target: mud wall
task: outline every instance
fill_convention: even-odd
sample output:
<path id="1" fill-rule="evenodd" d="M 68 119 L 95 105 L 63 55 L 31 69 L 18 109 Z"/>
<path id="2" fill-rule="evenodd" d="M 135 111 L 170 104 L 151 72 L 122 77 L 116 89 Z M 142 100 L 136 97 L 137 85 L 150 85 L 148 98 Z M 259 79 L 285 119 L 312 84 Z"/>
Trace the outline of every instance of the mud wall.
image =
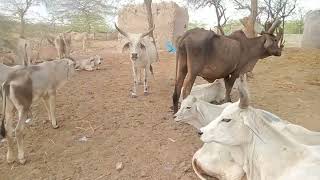
<path id="1" fill-rule="evenodd" d="M 187 29 L 188 22 L 189 18 L 187 9 L 185 8 L 179 7 L 176 3 L 172 2 L 164 2 L 160 3 L 152 3 L 152 12 L 154 20 L 155 26 L 154 34 L 157 44 L 158 49 L 165 49 L 165 44 L 168 40 L 174 42 L 177 36 L 182 35 Z M 142 33 L 147 31 L 148 29 L 147 15 L 144 4 L 133 6 L 127 6 L 119 11 L 118 22 L 118 26 L 123 30 L 129 33 Z M 120 34 L 119 39 L 123 38 Z"/>

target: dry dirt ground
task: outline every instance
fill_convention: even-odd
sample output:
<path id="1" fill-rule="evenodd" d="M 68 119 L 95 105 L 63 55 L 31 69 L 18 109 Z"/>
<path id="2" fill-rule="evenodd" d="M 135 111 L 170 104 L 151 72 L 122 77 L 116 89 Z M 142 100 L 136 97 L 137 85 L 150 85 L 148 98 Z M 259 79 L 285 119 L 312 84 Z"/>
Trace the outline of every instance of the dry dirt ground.
<path id="1" fill-rule="evenodd" d="M 138 179 L 167 180 L 181 179 L 186 180 L 197 179 L 190 165 L 192 155 L 202 144 L 193 128 L 187 125 L 174 123 L 170 109 L 175 70 L 175 59 L 173 54 L 160 53 L 161 62 L 154 66 L 155 78 L 150 84 L 150 96 L 143 96 L 143 88 L 139 87 L 139 97 L 134 99 L 129 97 L 132 82 L 130 62 L 126 55 L 111 52 L 115 47 L 107 43 L 100 43 L 101 47 L 90 51 L 91 54 L 101 54 L 104 59 L 100 70 L 93 72 L 77 72 L 73 79 L 60 89 L 57 98 L 57 115 L 60 129 L 52 129 L 49 123 L 43 125 L 42 120 L 48 117 L 43 106 L 38 106 L 38 119 L 25 128 L 25 150 L 27 157 L 27 162 L 24 166 L 16 163 L 9 165 L 5 161 L 6 143 L 0 143 L 0 180 L 36 180 L 40 179 L 53 180 L 134 180 Z M 270 111 L 284 119 L 304 126 L 311 129 L 320 131 L 320 50 L 306 50 L 295 48 L 285 49 L 283 56 L 279 58 L 273 57 L 260 61 L 254 70 L 254 78 L 249 80 L 252 103 L 254 107 L 260 108 Z M 117 162 L 122 162 L 124 167 L 121 171 L 117 171 L 115 167 Z M 87 137 L 87 141 L 80 141 L 82 137 Z"/>

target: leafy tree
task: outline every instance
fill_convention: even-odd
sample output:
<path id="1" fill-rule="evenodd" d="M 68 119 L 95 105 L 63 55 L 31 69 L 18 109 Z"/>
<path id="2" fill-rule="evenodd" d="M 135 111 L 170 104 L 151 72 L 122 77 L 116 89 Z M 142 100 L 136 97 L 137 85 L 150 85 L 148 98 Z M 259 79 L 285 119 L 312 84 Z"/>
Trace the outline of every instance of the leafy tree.
<path id="1" fill-rule="evenodd" d="M 202 22 L 198 21 L 191 21 L 193 22 L 189 22 L 188 26 L 188 30 L 191 29 L 196 28 L 197 27 L 202 28 L 206 27 L 206 24 Z"/>
<path id="2" fill-rule="evenodd" d="M 26 20 L 26 16 L 30 9 L 30 7 L 39 5 L 42 1 L 38 0 L 0 0 L 0 7 L 2 11 L 15 17 L 16 18 L 18 18 L 20 22 L 20 37 L 24 37 L 25 28 Z"/>
<path id="3" fill-rule="evenodd" d="M 93 14 L 91 15 L 86 16 L 82 15 L 78 15 L 72 16 L 71 20 L 69 21 L 71 22 L 70 26 L 72 29 L 72 30 L 80 32 L 92 32 L 90 31 L 97 32 L 104 32 L 108 29 L 110 29 L 107 24 L 104 18 L 102 18 L 99 16 Z"/>
<path id="4" fill-rule="evenodd" d="M 209 7 L 212 6 L 216 9 L 215 10 L 217 21 L 217 29 L 219 30 L 219 34 L 224 34 L 223 30 L 223 26 L 227 23 L 228 18 L 225 13 L 226 11 L 226 9 L 224 5 L 224 0 L 188 0 L 186 1 L 191 4 L 196 7 L 194 8 L 199 8 L 209 6 Z"/>
<path id="5" fill-rule="evenodd" d="M 49 3 L 48 9 L 49 13 L 58 18 L 65 24 L 70 23 L 71 27 L 78 28 L 74 30 L 78 30 L 90 32 L 94 30 L 98 30 L 100 31 L 107 26 L 105 22 L 107 16 L 116 14 L 116 10 L 115 1 L 101 0 L 63 0 L 65 1 L 54 0 Z"/>

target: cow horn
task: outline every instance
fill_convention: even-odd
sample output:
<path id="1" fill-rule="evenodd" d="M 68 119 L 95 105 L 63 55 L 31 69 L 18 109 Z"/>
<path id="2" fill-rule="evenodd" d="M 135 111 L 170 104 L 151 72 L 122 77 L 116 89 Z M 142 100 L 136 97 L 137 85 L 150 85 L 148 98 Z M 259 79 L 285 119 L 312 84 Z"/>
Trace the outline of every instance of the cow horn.
<path id="1" fill-rule="evenodd" d="M 269 29 L 268 28 L 268 33 L 270 34 L 274 34 L 273 33 L 278 26 L 279 26 L 281 22 L 279 18 L 277 18 L 273 23 Z"/>
<path id="2" fill-rule="evenodd" d="M 118 31 L 120 33 L 124 36 L 128 38 L 128 34 L 120 29 L 116 24 L 115 22 L 114 26 L 115 24 L 115 27 Z"/>
<path id="3" fill-rule="evenodd" d="M 239 79 L 240 81 L 238 85 L 239 94 L 240 100 L 239 107 L 242 109 L 246 109 L 249 105 L 249 95 L 247 87 L 246 79 L 244 74 L 241 74 Z"/>
<path id="4" fill-rule="evenodd" d="M 149 34 L 155 29 L 155 25 L 153 25 L 153 27 L 147 32 L 142 34 L 141 37 L 142 38 Z"/>

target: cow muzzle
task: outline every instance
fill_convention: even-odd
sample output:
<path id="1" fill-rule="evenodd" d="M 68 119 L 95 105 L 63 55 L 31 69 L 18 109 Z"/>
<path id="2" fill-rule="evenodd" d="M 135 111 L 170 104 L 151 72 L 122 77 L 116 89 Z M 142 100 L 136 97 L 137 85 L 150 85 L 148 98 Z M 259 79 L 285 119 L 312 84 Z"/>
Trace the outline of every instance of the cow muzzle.
<path id="1" fill-rule="evenodd" d="M 200 129 L 197 133 L 199 137 L 200 136 L 204 134 L 203 133 Z"/>
<path id="2" fill-rule="evenodd" d="M 133 60 L 137 60 L 138 58 L 138 54 L 136 53 L 132 53 L 131 56 L 132 61 Z"/>

